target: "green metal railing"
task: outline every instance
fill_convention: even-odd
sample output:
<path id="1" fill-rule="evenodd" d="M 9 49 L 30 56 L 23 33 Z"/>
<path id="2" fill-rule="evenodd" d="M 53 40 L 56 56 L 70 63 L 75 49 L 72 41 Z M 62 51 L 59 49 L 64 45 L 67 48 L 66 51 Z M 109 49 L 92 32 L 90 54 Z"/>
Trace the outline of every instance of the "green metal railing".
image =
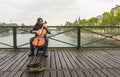
<path id="1" fill-rule="evenodd" d="M 81 27 L 81 31 L 82 29 L 81 34 L 83 34 L 83 33 L 87 36 L 85 37 L 90 39 L 86 39 L 90 41 L 88 42 L 83 43 L 82 42 L 81 47 L 103 47 L 101 48 L 105 47 L 103 48 L 110 47 L 108 48 L 113 47 L 111 48 L 115 47 L 113 48 L 118 47 L 120 47 L 120 27 L 118 26 L 95 26 L 89 27 L 91 26 L 87 26 L 85 27 Z M 84 35 L 81 35 L 81 37 L 84 37 Z"/>
<path id="2" fill-rule="evenodd" d="M 48 26 L 48 28 L 51 32 L 53 34 L 51 34 L 46 37 L 50 39 L 49 41 L 54 41 L 54 43 L 58 44 L 53 46 L 54 47 L 59 47 L 59 45 L 60 43 L 62 47 L 75 47 L 77 48 L 92 47 L 96 48 L 94 47 L 120 47 L 120 27 L 118 26 Z M 22 35 L 26 34 L 30 34 L 30 30 L 34 27 L 32 26 L 0 26 L 0 48 L 15 48 L 13 49 L 22 48 L 29 48 L 29 46 L 25 47 L 23 46 L 28 45 L 29 45 L 29 41 L 26 42 L 25 40 L 27 39 L 28 40 L 33 36 L 35 35 L 32 35 L 28 37 L 26 35 L 21 38 L 20 36 L 19 38 L 20 33 Z M 19 41 L 21 40 L 21 42 L 20 43 L 23 43 L 21 44 L 19 44 Z M 6 37 L 11 36 L 11 35 L 13 36 L 8 38 Z M 73 39 L 69 39 L 68 36 L 71 38 Z M 50 44 L 52 45 L 53 42 Z M 63 35 L 65 36 L 60 36 Z M 7 43 L 6 41 L 7 39 Z M 53 33 L 54 32 L 56 33 Z M 49 46 L 50 48 L 50 45 Z M 8 47 L 5 47 L 6 46 Z"/>

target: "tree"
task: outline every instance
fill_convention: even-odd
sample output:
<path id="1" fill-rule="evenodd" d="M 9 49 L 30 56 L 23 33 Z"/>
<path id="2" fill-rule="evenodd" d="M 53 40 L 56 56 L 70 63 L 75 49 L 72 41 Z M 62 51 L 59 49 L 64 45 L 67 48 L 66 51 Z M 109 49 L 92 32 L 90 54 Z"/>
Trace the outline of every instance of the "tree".
<path id="1" fill-rule="evenodd" d="M 24 22 L 23 24 L 22 22 L 21 26 L 25 26 Z"/>
<path id="2" fill-rule="evenodd" d="M 89 19 L 88 18 L 88 22 L 89 26 L 95 26 L 98 22 L 98 18 L 94 17 L 93 17 Z"/>
<path id="3" fill-rule="evenodd" d="M 7 26 L 7 24 L 5 23 L 1 23 L 0 26 Z"/>
<path id="4" fill-rule="evenodd" d="M 102 16 L 103 16 L 102 19 L 101 25 L 106 26 L 106 25 L 110 25 L 109 22 L 110 16 L 109 12 L 104 12 Z"/>
<path id="5" fill-rule="evenodd" d="M 107 12 L 104 12 L 103 15 L 102 21 L 101 25 L 106 26 L 116 26 L 116 22 L 115 13 L 114 11 L 109 12 L 111 13 Z"/>
<path id="6" fill-rule="evenodd" d="M 115 13 L 116 12 L 112 11 L 110 13 L 110 26 L 116 26 L 117 21 L 115 17 Z"/>
<path id="7" fill-rule="evenodd" d="M 80 19 L 79 25 L 82 26 L 87 26 L 87 20 L 86 19 L 82 19 L 81 21 Z"/>
<path id="8" fill-rule="evenodd" d="M 116 25 L 119 25 L 120 27 L 120 8 L 118 8 L 116 12 L 116 16 L 115 17 L 116 21 Z"/>

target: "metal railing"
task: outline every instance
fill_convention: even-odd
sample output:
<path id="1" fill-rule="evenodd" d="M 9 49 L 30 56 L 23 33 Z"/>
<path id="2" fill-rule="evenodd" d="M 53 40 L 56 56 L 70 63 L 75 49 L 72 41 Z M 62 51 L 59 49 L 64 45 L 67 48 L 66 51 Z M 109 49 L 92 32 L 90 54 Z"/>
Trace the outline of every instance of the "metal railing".
<path id="1" fill-rule="evenodd" d="M 49 42 L 51 42 L 49 46 L 50 47 L 74 47 L 78 48 L 91 47 L 120 47 L 120 27 L 118 26 L 48 26 L 48 28 L 51 32 L 50 36 L 49 33 L 47 37 L 48 39 L 49 37 Z M 0 26 L 0 48 L 15 48 L 13 49 L 22 48 L 28 48 L 30 47 L 25 45 L 29 45 L 29 39 L 35 35 L 30 34 L 30 30 L 31 30 L 33 26 Z M 27 43 L 26 41 L 27 39 Z M 25 46 L 27 47 L 24 47 Z"/>

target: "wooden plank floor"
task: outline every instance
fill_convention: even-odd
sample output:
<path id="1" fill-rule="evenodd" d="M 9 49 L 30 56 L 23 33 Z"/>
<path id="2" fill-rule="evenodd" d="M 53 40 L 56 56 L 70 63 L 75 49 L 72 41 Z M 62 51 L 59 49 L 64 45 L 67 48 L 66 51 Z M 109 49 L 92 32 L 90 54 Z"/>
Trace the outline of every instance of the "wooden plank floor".
<path id="1" fill-rule="evenodd" d="M 26 49 L 22 50 L 12 51 L 14 50 L 0 50 L 0 77 L 120 77 L 120 50 L 118 49 L 83 49 L 79 50 L 70 48 L 63 49 L 61 48 L 57 49 L 53 48 L 55 49 L 49 49 L 48 51 L 48 55 L 50 55 L 46 58 L 40 55 L 36 57 L 37 56 L 32 57 L 28 57 L 29 52 L 30 51 Z M 26 65 L 30 63 L 36 63 L 34 62 L 39 62 L 43 65 L 45 66 L 45 70 L 43 72 L 33 73 L 29 73 L 25 72 Z"/>

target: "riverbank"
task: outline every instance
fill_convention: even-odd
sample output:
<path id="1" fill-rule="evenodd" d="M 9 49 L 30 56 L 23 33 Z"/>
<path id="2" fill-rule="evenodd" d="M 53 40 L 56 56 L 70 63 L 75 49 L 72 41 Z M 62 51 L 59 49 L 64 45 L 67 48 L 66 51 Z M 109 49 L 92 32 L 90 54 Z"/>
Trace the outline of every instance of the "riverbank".
<path id="1" fill-rule="evenodd" d="M 114 36 L 110 35 L 112 36 L 108 35 L 104 35 L 104 36 L 97 34 L 85 33 L 81 33 L 81 36 L 85 38 L 92 40 L 90 41 L 100 40 L 99 42 L 111 45 L 112 45 L 116 46 L 114 45 L 119 46 L 120 44 L 120 39 L 119 41 L 120 37 L 120 36 Z M 101 40 L 102 38 L 104 40 Z"/>

